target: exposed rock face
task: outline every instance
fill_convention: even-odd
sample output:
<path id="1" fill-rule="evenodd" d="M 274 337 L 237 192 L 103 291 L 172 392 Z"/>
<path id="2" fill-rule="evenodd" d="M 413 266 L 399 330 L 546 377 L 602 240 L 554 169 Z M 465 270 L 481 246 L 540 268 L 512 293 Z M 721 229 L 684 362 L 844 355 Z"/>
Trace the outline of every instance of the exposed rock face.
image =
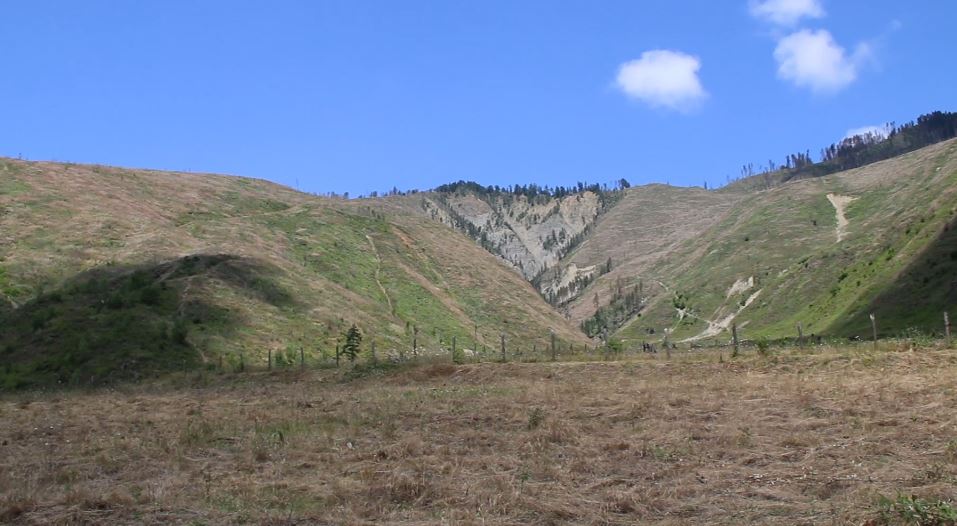
<path id="1" fill-rule="evenodd" d="M 505 193 L 478 195 L 472 192 L 434 193 L 423 199 L 422 207 L 427 215 L 466 233 L 488 250 L 505 260 L 528 280 L 533 281 L 546 270 L 553 267 L 584 238 L 588 230 L 605 206 L 603 197 L 590 191 L 559 197 L 537 196 L 533 198 Z"/>

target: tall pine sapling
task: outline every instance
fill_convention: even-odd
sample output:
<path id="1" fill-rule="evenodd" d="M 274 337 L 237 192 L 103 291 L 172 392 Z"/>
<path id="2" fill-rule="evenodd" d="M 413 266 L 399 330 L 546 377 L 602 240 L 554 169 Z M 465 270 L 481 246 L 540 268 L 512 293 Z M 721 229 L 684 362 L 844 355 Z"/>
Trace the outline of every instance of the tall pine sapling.
<path id="1" fill-rule="evenodd" d="M 360 330 L 356 324 L 352 324 L 345 337 L 345 342 L 341 351 L 350 361 L 354 363 L 359 354 L 362 339 L 362 335 Z"/>

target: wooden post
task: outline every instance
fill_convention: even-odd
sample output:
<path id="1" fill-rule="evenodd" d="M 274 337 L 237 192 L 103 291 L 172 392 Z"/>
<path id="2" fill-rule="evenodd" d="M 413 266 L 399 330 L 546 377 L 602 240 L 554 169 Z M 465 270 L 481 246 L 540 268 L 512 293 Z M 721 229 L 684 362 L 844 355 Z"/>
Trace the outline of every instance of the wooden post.
<path id="1" fill-rule="evenodd" d="M 241 352 L 240 355 L 240 372 L 244 372 L 245 370 L 244 356 L 244 352 Z"/>
<path id="2" fill-rule="evenodd" d="M 267 365 L 267 369 L 270 370 L 272 369 L 272 348 L 268 349 Z"/>
<path id="3" fill-rule="evenodd" d="M 873 344 L 874 350 L 878 349 L 877 348 L 878 342 L 877 343 L 878 337 L 875 313 L 874 315 L 872 312 L 869 316 L 872 326 Z"/>
<path id="4" fill-rule="evenodd" d="M 732 334 L 733 348 L 732 357 L 737 357 L 739 353 L 739 344 L 737 332 L 736 323 L 732 323 Z"/>
<path id="5" fill-rule="evenodd" d="M 556 361 L 556 335 L 553 329 L 550 331 L 551 335 L 551 361 Z"/>
<path id="6" fill-rule="evenodd" d="M 507 362 L 506 347 L 506 339 L 505 334 L 503 331 L 500 335 L 501 345 L 501 354 L 502 362 L 505 363 Z"/>
<path id="7" fill-rule="evenodd" d="M 951 336 L 951 329 L 948 312 L 945 311 L 943 314 L 944 318 L 945 340 L 946 348 L 950 348 L 952 343 Z"/>
<path id="8" fill-rule="evenodd" d="M 336 368 L 339 368 L 340 364 L 340 346 L 338 342 L 336 343 L 335 352 L 335 362 Z"/>
<path id="9" fill-rule="evenodd" d="M 303 370 L 305 369 L 304 353 L 304 349 L 301 345 L 300 348 L 300 369 Z"/>
<path id="10" fill-rule="evenodd" d="M 797 325 L 798 339 L 798 345 L 803 348 L 804 343 L 803 328 L 802 323 L 798 321 Z"/>
<path id="11" fill-rule="evenodd" d="M 417 357 L 417 340 L 418 328 L 414 326 L 413 329 L 412 354 L 413 353 L 413 358 Z"/>

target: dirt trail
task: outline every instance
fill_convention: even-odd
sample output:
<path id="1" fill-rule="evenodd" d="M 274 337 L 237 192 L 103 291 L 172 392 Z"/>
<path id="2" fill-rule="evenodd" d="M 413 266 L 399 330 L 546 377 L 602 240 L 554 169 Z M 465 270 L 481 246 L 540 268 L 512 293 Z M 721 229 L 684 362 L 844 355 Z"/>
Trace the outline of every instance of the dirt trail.
<path id="1" fill-rule="evenodd" d="M 826 197 L 835 209 L 837 222 L 836 231 L 837 243 L 841 242 L 846 234 L 846 229 L 849 223 L 845 215 L 845 207 L 856 199 L 855 197 L 838 195 L 837 194 L 829 193 Z"/>
<path id="2" fill-rule="evenodd" d="M 374 278 L 377 284 L 387 301 L 390 313 L 394 315 L 395 311 L 389 295 L 386 289 L 381 282 L 379 277 L 381 268 L 381 258 L 374 242 L 370 235 L 366 234 L 366 237 L 369 242 L 377 261 L 377 266 L 374 274 Z"/>
<path id="3" fill-rule="evenodd" d="M 744 304 L 739 306 L 735 312 L 724 317 L 716 321 L 703 318 L 689 314 L 687 315 L 708 323 L 708 327 L 703 331 L 697 335 L 680 341 L 679 343 L 688 343 L 716 336 L 727 330 L 731 325 L 733 321 L 742 311 L 753 303 L 759 296 L 762 290 L 758 290 L 747 298 Z"/>

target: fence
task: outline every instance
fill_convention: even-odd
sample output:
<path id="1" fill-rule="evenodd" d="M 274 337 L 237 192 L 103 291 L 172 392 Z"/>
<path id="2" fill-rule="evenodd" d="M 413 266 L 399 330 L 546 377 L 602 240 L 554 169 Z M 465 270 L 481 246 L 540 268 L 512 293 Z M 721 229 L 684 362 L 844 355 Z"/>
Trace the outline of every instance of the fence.
<path id="1" fill-rule="evenodd" d="M 508 362 L 519 363 L 594 360 L 614 360 L 628 355 L 661 353 L 666 359 L 671 359 L 671 351 L 680 348 L 678 344 L 669 342 L 667 338 L 657 346 L 653 343 L 639 342 L 624 346 L 600 345 L 577 345 L 560 341 L 555 333 L 551 332 L 540 340 L 512 343 L 504 332 L 499 334 L 497 349 L 479 343 L 477 338 L 473 339 L 471 348 L 459 345 L 459 337 L 454 335 L 445 342 L 441 337 L 436 345 L 419 346 L 419 329 L 412 331 L 411 346 L 386 349 L 384 353 L 377 355 L 377 343 L 373 336 L 354 361 L 350 361 L 343 353 L 341 344 L 330 345 L 326 348 L 308 351 L 304 345 L 282 351 L 266 350 L 265 363 L 259 362 L 245 352 L 219 357 L 218 369 L 224 371 L 309 369 L 314 368 L 339 368 L 344 366 L 446 361 L 454 363 Z M 729 329 L 730 337 L 728 341 L 693 342 L 682 344 L 682 348 L 691 350 L 714 349 L 730 349 L 733 358 L 745 348 L 773 346 L 812 347 L 817 345 L 846 343 L 871 344 L 876 350 L 879 340 L 879 321 L 874 314 L 869 316 L 871 328 L 870 339 L 825 338 L 815 334 L 806 334 L 802 323 L 796 324 L 794 336 L 772 340 L 741 339 L 738 325 L 734 322 Z M 949 313 L 943 312 L 941 322 L 941 334 L 945 347 L 950 348 L 952 343 Z M 897 340 L 908 340 L 925 345 L 929 344 L 930 337 L 913 334 L 900 336 Z"/>

